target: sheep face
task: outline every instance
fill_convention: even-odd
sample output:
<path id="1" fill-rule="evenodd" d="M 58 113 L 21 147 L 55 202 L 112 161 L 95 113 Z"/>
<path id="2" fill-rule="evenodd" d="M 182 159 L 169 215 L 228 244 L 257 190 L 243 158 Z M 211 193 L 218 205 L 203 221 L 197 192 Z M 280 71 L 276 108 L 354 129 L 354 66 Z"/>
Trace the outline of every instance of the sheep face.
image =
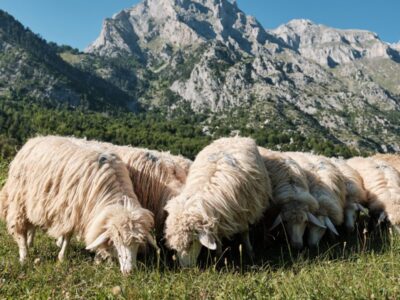
<path id="1" fill-rule="evenodd" d="M 181 251 L 177 251 L 177 254 L 180 265 L 184 268 L 191 267 L 195 266 L 196 262 L 201 250 L 202 245 L 200 244 L 199 240 L 195 239 L 194 238 L 190 244 L 189 244 L 187 249 Z"/>
<path id="2" fill-rule="evenodd" d="M 89 250 L 93 250 L 102 251 L 106 253 L 110 253 L 113 257 L 118 259 L 120 266 L 121 272 L 125 275 L 129 274 L 132 270 L 132 268 L 136 268 L 136 259 L 139 246 L 152 239 L 149 232 L 153 223 L 153 218 L 151 213 L 145 209 L 137 208 L 133 211 L 123 208 L 117 209 L 117 208 L 112 211 L 112 216 L 109 215 L 103 227 L 104 231 L 98 236 L 96 240 L 86 247 Z"/>
<path id="3" fill-rule="evenodd" d="M 277 226 L 281 223 L 283 224 L 287 233 L 289 237 L 291 246 L 297 249 L 303 248 L 303 237 L 305 230 L 308 225 L 313 226 L 320 227 L 325 229 L 326 227 L 319 219 L 309 212 L 308 206 L 300 203 L 293 202 L 289 202 L 288 204 L 283 206 L 279 215 L 276 219 L 270 230 L 271 230 Z"/>
<path id="4" fill-rule="evenodd" d="M 309 226 L 308 239 L 308 245 L 310 248 L 314 248 L 318 246 L 319 242 L 325 233 L 326 231 L 326 226 L 325 228 L 318 226 L 314 224 L 310 224 Z M 323 224 L 325 223 L 324 217 L 322 216 L 317 216 L 318 220 Z"/>
<path id="5" fill-rule="evenodd" d="M 355 228 L 356 218 L 357 220 L 358 211 L 359 211 L 356 204 L 353 203 L 352 205 L 349 205 L 345 208 L 344 213 L 344 224 L 347 231 L 349 233 L 353 232 Z"/>
<path id="6" fill-rule="evenodd" d="M 197 222 L 193 223 L 190 216 L 184 214 L 182 219 L 176 220 L 171 228 L 172 222 L 167 221 L 166 228 L 166 234 L 167 246 L 177 252 L 179 262 L 182 267 L 192 267 L 196 264 L 197 258 L 200 253 L 202 245 L 212 250 L 216 250 L 216 244 L 215 239 L 211 233 L 203 226 Z M 170 221 L 173 219 L 169 218 Z"/>
<path id="7" fill-rule="evenodd" d="M 197 258 L 200 253 L 202 245 L 211 250 L 215 250 L 217 246 L 214 235 L 211 230 L 212 225 L 204 220 L 197 212 L 184 210 L 183 205 L 177 205 L 173 202 L 169 202 L 166 208 L 168 215 L 166 221 L 165 234 L 167 246 L 177 252 L 179 262 L 182 267 L 192 267 L 196 264 Z"/>
<path id="8" fill-rule="evenodd" d="M 303 237 L 307 224 L 308 219 L 305 211 L 301 210 L 283 210 L 281 214 L 282 216 L 282 221 L 289 237 L 291 246 L 297 249 L 303 248 Z"/>

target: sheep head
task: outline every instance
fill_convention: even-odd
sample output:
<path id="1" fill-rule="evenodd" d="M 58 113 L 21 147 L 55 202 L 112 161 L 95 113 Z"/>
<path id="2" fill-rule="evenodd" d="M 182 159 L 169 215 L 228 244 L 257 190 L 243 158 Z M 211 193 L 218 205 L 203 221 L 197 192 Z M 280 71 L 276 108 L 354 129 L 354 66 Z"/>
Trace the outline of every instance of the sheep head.
<path id="1" fill-rule="evenodd" d="M 303 249 L 303 236 L 306 228 L 308 224 L 313 224 L 320 227 L 325 227 L 314 215 L 309 212 L 308 206 L 300 203 L 294 202 L 290 202 L 281 208 L 281 212 L 278 216 L 270 229 L 271 230 L 278 226 L 279 224 L 283 224 L 288 235 L 290 242 L 291 246 L 297 249 Z"/>
<path id="2" fill-rule="evenodd" d="M 153 226 L 154 222 L 152 213 L 145 209 L 138 207 L 132 210 L 122 206 L 116 206 L 104 213 L 99 233 L 95 239 L 85 248 L 89 250 L 105 251 L 118 258 L 120 265 L 121 272 L 125 275 L 129 274 L 133 268 L 136 268 L 136 259 L 139 246 L 144 244 L 148 241 L 155 244 L 154 240 L 149 232 Z"/>
<path id="3" fill-rule="evenodd" d="M 331 220 L 328 216 L 324 216 L 318 215 L 318 219 L 325 227 L 318 226 L 314 225 L 309 225 L 308 245 L 310 248 L 314 248 L 318 246 L 319 242 L 322 238 L 326 232 L 327 229 L 337 236 L 339 236 L 339 234 Z"/>
<path id="4" fill-rule="evenodd" d="M 358 203 L 351 203 L 345 207 L 344 212 L 344 224 L 348 233 L 350 233 L 354 231 L 356 221 L 360 213 L 368 214 L 368 210 L 360 204 Z"/>
<path id="5" fill-rule="evenodd" d="M 185 210 L 183 201 L 177 197 L 170 201 L 165 208 L 168 213 L 166 221 L 165 234 L 167 246 L 176 251 L 181 267 L 191 267 L 195 265 L 202 246 L 204 246 L 211 250 L 216 250 L 217 246 L 216 240 L 216 236 L 214 232 L 214 227 L 215 221 L 205 217 L 198 211 L 194 209 Z"/>

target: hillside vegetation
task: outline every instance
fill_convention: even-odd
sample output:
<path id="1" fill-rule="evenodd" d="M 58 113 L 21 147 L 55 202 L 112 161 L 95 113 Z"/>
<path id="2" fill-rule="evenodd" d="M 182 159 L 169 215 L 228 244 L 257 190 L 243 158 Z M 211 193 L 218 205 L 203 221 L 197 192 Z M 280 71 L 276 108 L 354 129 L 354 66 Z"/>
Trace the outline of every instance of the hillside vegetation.
<path id="1" fill-rule="evenodd" d="M 260 146 L 285 150 L 312 151 L 330 156 L 335 155 L 347 157 L 358 154 L 359 152 L 344 145 L 327 140 L 311 134 L 305 136 L 290 130 L 283 132 L 281 128 L 273 127 L 268 125 L 252 127 L 248 125 L 248 118 L 237 112 L 233 116 L 225 118 L 208 118 L 204 115 L 198 114 L 193 114 L 189 108 L 178 111 L 171 115 L 164 111 L 160 110 L 139 114 L 134 114 L 127 112 L 102 113 L 84 110 L 58 109 L 46 108 L 36 105 L 21 104 L 14 101 L 4 101 L 0 100 L 0 155 L 4 158 L 12 158 L 16 151 L 30 137 L 53 134 L 67 136 L 85 137 L 89 139 L 96 139 L 122 145 L 131 145 L 161 150 L 170 151 L 175 154 L 181 154 L 193 159 L 198 152 L 212 140 L 222 136 L 237 135 L 254 137 Z"/>

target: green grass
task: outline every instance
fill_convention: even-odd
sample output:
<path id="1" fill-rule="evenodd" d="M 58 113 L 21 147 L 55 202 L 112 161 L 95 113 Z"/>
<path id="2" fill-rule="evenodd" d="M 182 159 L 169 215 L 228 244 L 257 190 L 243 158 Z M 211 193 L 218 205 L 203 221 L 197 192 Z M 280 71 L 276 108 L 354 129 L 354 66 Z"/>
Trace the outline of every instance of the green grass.
<path id="1" fill-rule="evenodd" d="M 40 231 L 38 235 L 26 266 L 21 266 L 18 261 L 18 249 L 11 236 L 7 234 L 4 224 L 0 222 L 0 299 L 190 299 L 398 299 L 400 295 L 400 238 L 377 234 L 369 236 L 361 234 L 358 238 L 354 237 L 347 241 L 326 242 L 318 252 L 314 253 L 307 250 L 300 253 L 292 253 L 283 243 L 257 250 L 259 258 L 254 266 L 241 262 L 238 250 L 232 250 L 233 255 L 229 255 L 218 264 L 210 263 L 205 267 L 201 267 L 190 270 L 180 270 L 173 262 L 166 266 L 163 259 L 141 258 L 138 270 L 128 277 L 121 276 L 117 263 L 94 265 L 92 255 L 85 251 L 83 245 L 74 241 L 68 255 L 68 260 L 63 263 L 56 262 L 57 248 L 54 241 Z M 3 164 L 3 175 L 6 170 Z"/>

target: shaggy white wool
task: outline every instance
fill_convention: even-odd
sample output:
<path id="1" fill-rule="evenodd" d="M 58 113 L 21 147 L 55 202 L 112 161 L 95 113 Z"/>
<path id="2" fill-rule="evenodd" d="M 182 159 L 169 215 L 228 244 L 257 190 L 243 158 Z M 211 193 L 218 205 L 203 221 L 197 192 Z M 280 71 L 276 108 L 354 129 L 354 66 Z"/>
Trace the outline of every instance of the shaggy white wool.
<path id="1" fill-rule="evenodd" d="M 347 161 L 348 164 L 359 172 L 363 180 L 365 189 L 367 190 L 367 205 L 370 211 L 371 215 L 378 216 L 381 212 L 385 212 L 389 220 L 393 225 L 400 225 L 400 173 L 388 163 L 383 160 L 370 158 L 355 157 Z"/>
<path id="2" fill-rule="evenodd" d="M 346 186 L 346 206 L 350 206 L 354 203 L 365 204 L 367 201 L 367 193 L 364 187 L 363 179 L 358 172 L 347 164 L 346 160 L 337 158 L 332 158 L 331 160 L 339 170 L 340 170 L 344 177 Z"/>
<path id="3" fill-rule="evenodd" d="M 285 154 L 279 152 L 271 151 L 262 147 L 258 147 L 260 153 L 262 157 L 267 170 L 270 174 L 273 193 L 272 199 L 271 201 L 273 205 L 280 207 L 294 202 L 295 201 L 305 205 L 304 206 L 307 211 L 314 212 L 318 209 L 318 204 L 314 197 L 309 192 L 309 188 L 306 175 L 303 170 L 295 161 Z"/>
<path id="4" fill-rule="evenodd" d="M 341 172 L 326 158 L 309 153 L 291 152 L 286 153 L 299 164 L 306 173 L 311 194 L 316 198 L 319 204 L 319 208 L 317 214 L 321 216 L 326 216 L 330 218 L 335 225 L 341 225 L 343 222 L 343 210 L 345 206 L 346 190 L 345 181 Z"/>
<path id="5" fill-rule="evenodd" d="M 372 157 L 375 160 L 380 160 L 384 161 L 399 172 L 400 172 L 400 155 L 398 154 L 377 154 Z"/>
<path id="6" fill-rule="evenodd" d="M 214 237 L 217 241 L 223 238 L 229 238 L 238 233 L 248 231 L 249 224 L 253 224 L 261 218 L 270 201 L 272 192 L 269 177 L 255 143 L 253 139 L 236 137 L 219 139 L 203 149 L 197 156 L 190 169 L 184 189 L 180 195 L 170 200 L 166 206 L 168 214 L 165 231 L 166 242 L 169 247 L 178 251 L 185 251 L 189 249 L 196 235 L 208 234 Z"/>
<path id="7" fill-rule="evenodd" d="M 181 156 L 172 155 L 168 152 L 163 152 L 127 146 L 118 146 L 108 143 L 71 138 L 72 142 L 85 147 L 90 147 L 104 151 L 106 150 L 114 152 L 118 154 L 127 167 L 132 184 L 139 201 L 143 207 L 152 211 L 155 217 L 155 226 L 157 235 L 160 239 L 163 235 L 163 231 L 166 215 L 164 208 L 168 201 L 179 194 L 183 188 L 192 161 Z"/>
<path id="8" fill-rule="evenodd" d="M 127 168 L 116 154 L 84 148 L 73 143 L 67 138 L 50 136 L 30 139 L 18 153 L 10 166 L 9 175 L 1 198 L 3 210 L 2 214 L 6 220 L 8 230 L 18 242 L 26 239 L 27 231 L 32 226 L 40 227 L 46 230 L 49 235 L 55 238 L 63 236 L 68 237 L 73 234 L 83 237 L 87 245 L 91 244 L 101 234 L 107 232 L 108 241 L 130 245 L 134 243 L 144 243 L 153 225 L 153 217 L 151 212 L 142 208 L 133 191 Z M 111 243 L 107 243 L 102 247 L 109 247 Z M 114 216 L 119 211 L 118 218 Z"/>

